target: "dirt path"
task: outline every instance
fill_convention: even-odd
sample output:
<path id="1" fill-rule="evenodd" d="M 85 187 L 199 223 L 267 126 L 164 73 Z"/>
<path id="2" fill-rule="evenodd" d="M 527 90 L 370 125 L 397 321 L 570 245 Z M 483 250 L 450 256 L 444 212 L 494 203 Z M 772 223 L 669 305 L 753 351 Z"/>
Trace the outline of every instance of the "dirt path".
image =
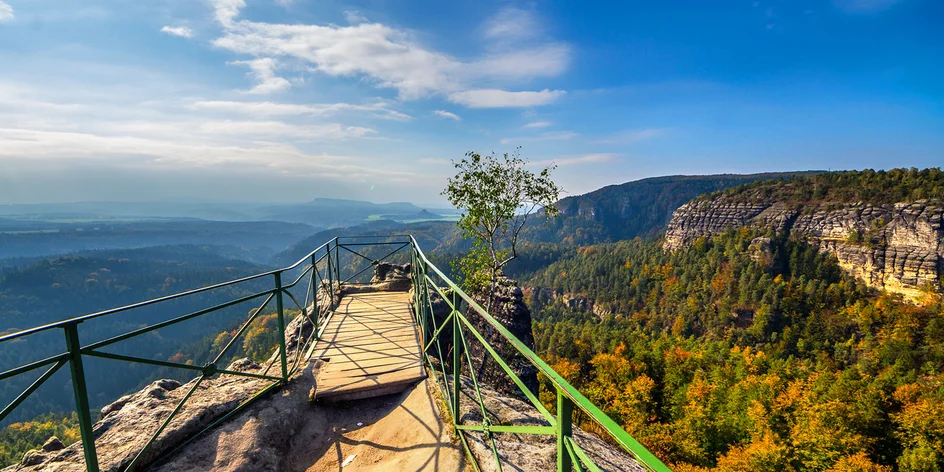
<path id="1" fill-rule="evenodd" d="M 312 416 L 295 436 L 290 449 L 293 457 L 285 469 L 292 472 L 363 471 L 393 471 L 402 472 L 425 471 L 462 471 L 466 469 L 465 457 L 460 446 L 452 442 L 451 434 L 438 415 L 438 407 L 428 388 L 428 381 L 422 381 L 414 388 L 400 394 L 355 401 L 336 406 L 323 405 L 312 409 Z"/>

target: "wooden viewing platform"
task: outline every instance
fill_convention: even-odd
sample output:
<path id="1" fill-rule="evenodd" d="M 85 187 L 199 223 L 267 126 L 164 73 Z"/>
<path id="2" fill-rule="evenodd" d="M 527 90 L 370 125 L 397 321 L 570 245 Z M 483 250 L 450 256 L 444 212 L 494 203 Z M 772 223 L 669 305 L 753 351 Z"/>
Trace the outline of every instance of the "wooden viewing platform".
<path id="1" fill-rule="evenodd" d="M 345 294 L 341 299 L 337 310 L 330 319 L 312 355 L 328 362 L 317 375 L 315 398 L 320 401 L 334 402 L 367 398 L 404 391 L 427 376 L 422 363 L 420 343 L 417 330 L 410 308 L 410 298 L 408 292 L 393 292 L 376 291 Z"/>

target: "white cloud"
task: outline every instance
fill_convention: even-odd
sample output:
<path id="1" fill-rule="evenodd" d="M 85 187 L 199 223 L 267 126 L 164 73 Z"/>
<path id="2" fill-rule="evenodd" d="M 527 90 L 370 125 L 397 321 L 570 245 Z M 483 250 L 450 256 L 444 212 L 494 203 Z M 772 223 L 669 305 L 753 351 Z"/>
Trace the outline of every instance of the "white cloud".
<path id="1" fill-rule="evenodd" d="M 396 89 L 402 99 L 414 99 L 434 94 L 446 95 L 459 92 L 474 91 L 474 84 L 480 81 L 525 81 L 538 77 L 555 77 L 565 71 L 570 61 L 571 51 L 567 45 L 553 42 L 530 42 L 527 46 L 513 47 L 503 44 L 478 58 L 463 60 L 423 46 L 413 33 L 377 23 L 360 23 L 349 26 L 290 24 L 273 24 L 237 19 L 242 0 L 215 0 L 218 9 L 216 16 L 223 28 L 223 35 L 212 42 L 215 46 L 237 53 L 263 58 L 277 58 L 297 61 L 315 71 L 333 76 L 366 77 L 376 86 Z M 547 101 L 552 94 L 564 93 L 545 91 L 531 97 L 520 95 L 521 99 Z M 493 34 L 495 38 L 508 36 L 497 28 Z M 362 16 L 351 14 L 347 20 L 362 20 Z"/>
<path id="2" fill-rule="evenodd" d="M 517 144 L 523 142 L 530 142 L 556 140 L 568 140 L 578 136 L 578 134 L 570 131 L 556 131 L 554 132 L 546 132 L 536 136 L 512 138 L 504 138 L 500 140 L 500 143 L 504 145 L 513 144 Z"/>
<path id="3" fill-rule="evenodd" d="M 531 122 L 524 125 L 521 127 L 530 129 L 543 128 L 548 127 L 552 125 L 552 123 L 548 121 L 538 121 L 534 122 Z"/>
<path id="4" fill-rule="evenodd" d="M 888 9 L 903 0 L 834 0 L 836 7 L 846 13 L 855 14 L 861 14 L 876 13 Z"/>
<path id="5" fill-rule="evenodd" d="M 235 165 L 254 170 L 253 174 L 265 171 L 288 172 L 294 175 L 309 173 L 320 178 L 347 181 L 353 178 L 400 179 L 407 181 L 421 181 L 422 176 L 400 170 L 386 170 L 356 157 L 306 153 L 289 144 L 272 142 L 230 143 L 187 141 L 126 136 L 107 136 L 90 133 L 43 131 L 6 128 L 0 127 L 0 141 L 4 142 L 0 154 L 10 166 L 23 165 L 35 168 L 41 159 L 57 162 L 59 166 L 69 165 L 70 161 L 81 157 L 84 167 L 99 162 L 113 168 L 136 169 L 147 168 L 163 168 L 172 170 L 210 168 L 223 165 L 231 167 Z"/>
<path id="6" fill-rule="evenodd" d="M 541 34 L 543 29 L 542 25 L 532 12 L 514 7 L 506 7 L 501 10 L 486 22 L 484 34 L 486 38 L 501 40 L 517 40 L 531 38 Z"/>
<path id="7" fill-rule="evenodd" d="M 436 115 L 443 118 L 454 119 L 452 120 L 460 121 L 461 117 L 451 112 L 443 110 L 437 110 L 433 112 Z"/>
<path id="8" fill-rule="evenodd" d="M 435 91 L 458 89 L 459 85 L 457 79 L 460 63 L 443 54 L 426 50 L 413 43 L 406 34 L 379 24 L 361 24 L 349 27 L 302 25 L 272 25 L 245 21 L 240 23 L 238 30 L 228 30 L 224 36 L 213 42 L 216 46 L 236 52 L 260 56 L 288 56 L 313 64 L 315 70 L 334 76 L 347 76 L 366 75 L 374 79 L 379 86 L 396 88 L 404 98 L 417 98 Z"/>
<path id="9" fill-rule="evenodd" d="M 278 121 L 239 121 L 226 120 L 205 122 L 200 128 L 205 133 L 243 136 L 262 136 L 270 139 L 280 137 L 307 139 L 341 139 L 364 136 L 377 133 L 374 129 L 354 126 L 343 126 L 339 124 L 297 125 L 290 124 Z"/>
<path id="10" fill-rule="evenodd" d="M 569 157 L 550 159 L 532 162 L 532 164 L 541 166 L 554 165 L 561 166 L 559 167 L 604 163 L 613 161 L 620 154 L 606 153 L 600 153 L 598 154 L 590 154 L 573 157 Z"/>
<path id="11" fill-rule="evenodd" d="M 625 144 L 652 139 L 664 136 L 667 134 L 668 130 L 663 128 L 650 128 L 646 129 L 627 130 L 603 139 L 596 140 L 595 143 L 602 144 Z"/>
<path id="12" fill-rule="evenodd" d="M 11 5 L 2 0 L 0 0 L 0 23 L 11 21 L 14 19 L 14 11 Z"/>
<path id="13" fill-rule="evenodd" d="M 359 12 L 355 10 L 348 10 L 344 12 L 344 16 L 346 20 L 349 24 L 354 25 L 368 22 L 368 19 Z"/>
<path id="14" fill-rule="evenodd" d="M 570 48 L 562 44 L 548 44 L 523 49 L 505 50 L 499 53 L 490 54 L 478 61 L 468 72 L 471 77 L 484 76 L 484 78 L 504 78 L 509 79 L 539 77 L 552 77 L 562 74 L 566 69 L 569 62 Z"/>
<path id="15" fill-rule="evenodd" d="M 287 8 L 287 7 L 291 6 L 294 0 L 276 0 L 276 3 L 283 7 Z"/>
<path id="16" fill-rule="evenodd" d="M 523 91 L 516 92 L 494 89 L 477 89 L 451 93 L 447 98 L 453 102 L 473 108 L 525 107 L 545 105 L 555 101 L 567 92 L 561 90 Z"/>
<path id="17" fill-rule="evenodd" d="M 267 94 L 279 92 L 289 89 L 292 85 L 288 80 L 275 74 L 275 69 L 278 64 L 276 60 L 271 58 L 261 58 L 257 59 L 244 61 L 235 61 L 228 63 L 234 65 L 247 65 L 251 70 L 250 74 L 257 83 L 255 87 L 247 91 L 247 93 L 256 94 Z"/>
<path id="18" fill-rule="evenodd" d="M 234 19 L 240 14 L 240 10 L 245 7 L 245 0 L 210 0 L 215 13 L 215 17 L 220 23 L 226 27 L 230 27 L 234 25 Z"/>
<path id="19" fill-rule="evenodd" d="M 372 104 L 362 105 L 346 103 L 320 104 L 299 104 L 268 102 L 222 101 L 197 101 L 190 106 L 194 109 L 219 111 L 230 113 L 237 113 L 256 116 L 277 116 L 300 115 L 327 116 L 346 111 L 366 112 L 380 118 L 405 121 L 413 118 L 408 115 L 389 108 L 386 102 L 380 101 Z"/>
<path id="20" fill-rule="evenodd" d="M 187 38 L 191 38 L 193 34 L 192 30 L 190 28 L 181 26 L 179 27 L 163 26 L 160 31 L 174 36 L 182 37 Z"/>

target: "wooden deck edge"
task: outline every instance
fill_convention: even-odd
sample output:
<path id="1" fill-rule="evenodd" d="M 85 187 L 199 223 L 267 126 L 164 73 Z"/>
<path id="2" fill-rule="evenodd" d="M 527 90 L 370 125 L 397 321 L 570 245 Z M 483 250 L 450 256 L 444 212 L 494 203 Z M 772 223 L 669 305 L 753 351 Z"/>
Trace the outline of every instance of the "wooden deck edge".
<path id="1" fill-rule="evenodd" d="M 321 392 L 315 391 L 314 401 L 318 403 L 337 403 L 383 396 L 401 392 L 411 388 L 427 377 L 425 369 L 422 369 L 422 375 L 420 375 L 384 384 L 380 386 L 374 385 L 366 385 L 358 387 L 346 388 L 341 388 L 333 391 Z"/>

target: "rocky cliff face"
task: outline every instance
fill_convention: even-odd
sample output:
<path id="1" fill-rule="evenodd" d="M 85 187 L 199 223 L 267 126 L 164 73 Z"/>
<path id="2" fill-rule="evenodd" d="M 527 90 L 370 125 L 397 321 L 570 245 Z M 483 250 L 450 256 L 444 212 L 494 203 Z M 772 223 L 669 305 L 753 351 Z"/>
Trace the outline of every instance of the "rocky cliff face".
<path id="1" fill-rule="evenodd" d="M 913 298 L 920 296 L 924 288 L 941 291 L 941 279 L 944 273 L 944 208 L 941 204 L 923 200 L 886 205 L 818 203 L 788 205 L 781 202 L 765 200 L 761 192 L 734 197 L 724 196 L 706 200 L 697 200 L 682 206 L 674 214 L 667 230 L 664 246 L 667 251 L 691 244 L 698 238 L 718 234 L 730 228 L 748 227 L 769 228 L 779 233 L 808 242 L 823 252 L 835 254 L 842 268 L 872 287 L 883 289 Z"/>
<path id="2" fill-rule="evenodd" d="M 534 350 L 534 339 L 531 327 L 531 312 L 524 300 L 524 293 L 514 280 L 503 277 L 497 281 L 491 312 L 492 316 L 525 345 Z M 474 310 L 470 308 L 463 301 L 462 310 L 464 315 L 489 344 L 501 357 L 529 390 L 536 393 L 538 389 L 537 370 L 506 338 L 489 324 Z M 479 382 L 501 393 L 511 395 L 522 395 L 518 387 L 491 356 L 478 339 L 467 330 L 464 330 L 473 368 Z M 430 296 L 431 309 L 436 326 L 441 326 L 450 315 L 451 308 L 436 291 L 431 291 Z M 451 359 L 453 332 L 451 323 L 447 323 L 441 330 L 438 337 L 441 351 L 444 355 L 440 361 L 450 365 Z M 481 307 L 487 307 L 487 294 L 472 294 Z M 450 288 L 443 291 L 447 297 L 453 296 Z M 432 336 L 434 330 L 431 326 L 427 336 Z M 433 352 L 429 354 L 436 358 L 439 353 Z M 464 364 L 463 369 L 469 368 Z"/>

